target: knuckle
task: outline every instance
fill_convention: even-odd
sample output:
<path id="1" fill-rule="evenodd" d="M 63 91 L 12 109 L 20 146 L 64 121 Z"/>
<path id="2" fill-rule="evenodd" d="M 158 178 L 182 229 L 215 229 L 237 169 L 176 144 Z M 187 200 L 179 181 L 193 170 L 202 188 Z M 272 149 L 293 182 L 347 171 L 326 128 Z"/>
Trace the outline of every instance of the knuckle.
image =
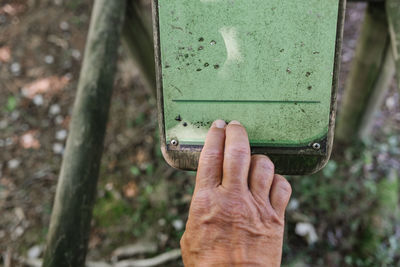
<path id="1" fill-rule="evenodd" d="M 209 148 L 211 149 L 203 150 L 203 151 L 201 155 L 201 159 L 206 161 L 210 161 L 213 162 L 217 160 L 222 160 L 223 158 L 223 153 L 221 150 L 214 148 Z"/>
<path id="2" fill-rule="evenodd" d="M 269 218 L 269 222 L 275 225 L 281 226 L 283 227 L 285 223 L 284 222 L 284 218 L 282 218 L 277 214 L 274 212 L 272 213 L 271 213 Z"/>
<path id="3" fill-rule="evenodd" d="M 281 176 L 277 176 L 279 180 L 278 181 L 278 185 L 280 190 L 282 191 L 287 195 L 291 195 L 292 191 L 291 185 L 290 184 L 285 178 Z"/>
<path id="4" fill-rule="evenodd" d="M 248 157 L 250 153 L 250 149 L 248 145 L 235 145 L 237 146 L 232 146 L 226 150 L 226 154 L 231 157 L 238 158 L 244 158 Z"/>
<path id="5" fill-rule="evenodd" d="M 270 173 L 274 173 L 275 169 L 275 167 L 273 163 L 267 156 L 261 155 L 253 155 L 252 157 L 252 161 L 254 161 L 254 164 L 256 168 L 260 168 L 264 172 Z"/>

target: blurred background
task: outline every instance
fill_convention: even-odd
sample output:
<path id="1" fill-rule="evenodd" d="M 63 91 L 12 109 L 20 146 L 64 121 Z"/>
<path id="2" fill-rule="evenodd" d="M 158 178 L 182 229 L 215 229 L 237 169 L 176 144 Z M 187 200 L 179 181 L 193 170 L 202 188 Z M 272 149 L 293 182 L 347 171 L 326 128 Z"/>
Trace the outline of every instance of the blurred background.
<path id="1" fill-rule="evenodd" d="M 42 256 L 59 172 L 81 65 L 93 0 L 0 0 L 0 264 L 8 267 L 34 265 Z M 400 141 L 400 117 L 399 94 L 394 81 L 379 112 L 375 115 L 373 131 L 368 141 L 337 152 L 324 170 L 315 175 L 302 177 L 289 177 L 294 191 L 288 209 L 283 262 L 285 266 L 400 266 L 400 226 L 394 217 L 399 205 Z M 158 139 L 156 100 L 146 81 L 121 46 L 105 145 L 90 237 L 88 259 L 95 266 L 107 266 L 124 258 L 139 258 L 150 257 L 179 248 L 179 241 L 184 229 L 193 188 L 195 173 L 175 170 L 167 166 L 162 157 Z M 339 89 L 341 93 L 353 59 L 366 5 L 362 3 L 349 3 L 346 15 L 340 83 Z M 160 266 L 183 266 L 179 258 Z M 149 1 L 143 0 L 142 4 L 149 13 Z"/>

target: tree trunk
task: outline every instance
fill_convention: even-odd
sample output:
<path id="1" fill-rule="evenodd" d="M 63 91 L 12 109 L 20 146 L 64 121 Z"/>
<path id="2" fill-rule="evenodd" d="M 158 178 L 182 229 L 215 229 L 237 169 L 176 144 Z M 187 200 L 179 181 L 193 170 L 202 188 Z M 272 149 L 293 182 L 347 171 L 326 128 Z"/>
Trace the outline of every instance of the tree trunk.
<path id="1" fill-rule="evenodd" d="M 366 14 L 354 61 L 353 66 L 346 83 L 343 104 L 340 110 L 336 132 L 336 140 L 341 144 L 350 144 L 360 137 L 360 131 L 364 116 L 365 115 L 376 84 L 381 74 L 386 53 L 390 43 L 387 26 L 385 7 L 383 3 L 369 3 Z"/>
<path id="2" fill-rule="evenodd" d="M 70 132 L 62 165 L 55 198 L 47 241 L 47 247 L 44 258 L 43 266 L 50 267 L 59 267 L 70 266 L 75 267 L 84 266 L 88 243 L 93 206 L 95 199 L 99 169 L 109 109 L 116 66 L 117 53 L 125 12 L 126 0 L 96 0 L 94 5 L 82 69 L 70 127 Z"/>

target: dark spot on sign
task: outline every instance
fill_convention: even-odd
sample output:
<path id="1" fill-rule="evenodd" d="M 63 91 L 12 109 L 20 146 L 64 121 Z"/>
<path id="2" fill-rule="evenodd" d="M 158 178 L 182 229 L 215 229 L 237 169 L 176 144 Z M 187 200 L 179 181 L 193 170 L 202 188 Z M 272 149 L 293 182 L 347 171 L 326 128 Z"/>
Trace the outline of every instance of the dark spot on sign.
<path id="1" fill-rule="evenodd" d="M 191 54 L 192 57 L 196 56 L 194 55 L 196 54 Z"/>
<path id="2" fill-rule="evenodd" d="M 184 57 L 187 58 L 190 56 L 187 54 L 185 54 Z"/>
<path id="3" fill-rule="evenodd" d="M 183 28 L 178 26 L 173 25 L 169 25 L 173 28 L 172 29 L 176 30 L 180 30 L 183 31 Z"/>
<path id="4" fill-rule="evenodd" d="M 209 65 L 209 63 L 205 63 L 204 66 L 204 67 L 208 67 Z"/>
<path id="5" fill-rule="evenodd" d="M 274 142 L 276 140 L 273 138 L 270 140 Z"/>
<path id="6" fill-rule="evenodd" d="M 298 103 L 296 102 L 293 104 L 298 105 Z"/>
<path id="7" fill-rule="evenodd" d="M 310 77 L 311 73 L 312 72 L 306 72 L 306 77 Z"/>
<path id="8" fill-rule="evenodd" d="M 304 113 L 306 113 L 304 109 L 301 108 L 301 111 Z"/>
<path id="9" fill-rule="evenodd" d="M 184 127 L 187 127 L 188 125 L 185 121 L 183 124 Z"/>
<path id="10" fill-rule="evenodd" d="M 184 50 L 186 48 L 184 47 L 179 47 L 179 50 Z"/>
<path id="11" fill-rule="evenodd" d="M 195 70 L 199 72 L 203 69 L 198 68 L 200 69 Z"/>
<path id="12" fill-rule="evenodd" d="M 177 121 L 181 121 L 182 119 L 180 115 L 179 115 L 174 119 Z"/>
<path id="13" fill-rule="evenodd" d="M 201 36 L 199 39 L 199 42 L 203 42 L 204 40 L 203 36 L 202 38 Z"/>
<path id="14" fill-rule="evenodd" d="M 286 72 L 289 74 L 293 73 L 292 72 L 290 68 L 287 68 Z"/>
<path id="15" fill-rule="evenodd" d="M 312 86 L 308 86 L 307 89 L 310 90 L 312 89 Z"/>
<path id="16" fill-rule="evenodd" d="M 314 51 L 313 54 L 320 54 L 320 52 L 318 51 Z"/>
<path id="17" fill-rule="evenodd" d="M 210 45 L 216 45 L 216 41 L 214 40 L 213 39 L 210 43 Z"/>
<path id="18" fill-rule="evenodd" d="M 219 69 L 220 66 L 217 64 L 215 66 L 214 64 L 214 69 Z"/>
<path id="19" fill-rule="evenodd" d="M 192 35 L 192 32 L 188 32 L 188 33 Z"/>
<path id="20" fill-rule="evenodd" d="M 191 63 L 186 63 L 186 66 L 189 66 L 190 64 Z"/>
<path id="21" fill-rule="evenodd" d="M 286 50 L 283 49 L 281 49 L 280 52 L 282 53 Z"/>
<path id="22" fill-rule="evenodd" d="M 199 52 L 200 51 L 204 49 L 204 48 L 205 47 L 201 46 L 199 47 L 198 48 Z"/>
<path id="23" fill-rule="evenodd" d="M 170 68 L 170 65 L 165 65 L 165 68 Z"/>

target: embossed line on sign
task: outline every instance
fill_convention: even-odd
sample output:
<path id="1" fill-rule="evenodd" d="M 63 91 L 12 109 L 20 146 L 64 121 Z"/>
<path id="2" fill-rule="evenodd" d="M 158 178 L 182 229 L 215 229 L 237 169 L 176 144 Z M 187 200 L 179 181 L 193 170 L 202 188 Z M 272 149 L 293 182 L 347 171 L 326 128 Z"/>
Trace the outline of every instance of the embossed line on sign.
<path id="1" fill-rule="evenodd" d="M 254 103 L 281 104 L 320 104 L 321 102 L 322 101 L 305 100 L 307 101 L 297 100 L 208 100 L 202 99 L 204 100 L 179 99 L 175 99 L 171 101 L 173 102 L 180 103 Z"/>

